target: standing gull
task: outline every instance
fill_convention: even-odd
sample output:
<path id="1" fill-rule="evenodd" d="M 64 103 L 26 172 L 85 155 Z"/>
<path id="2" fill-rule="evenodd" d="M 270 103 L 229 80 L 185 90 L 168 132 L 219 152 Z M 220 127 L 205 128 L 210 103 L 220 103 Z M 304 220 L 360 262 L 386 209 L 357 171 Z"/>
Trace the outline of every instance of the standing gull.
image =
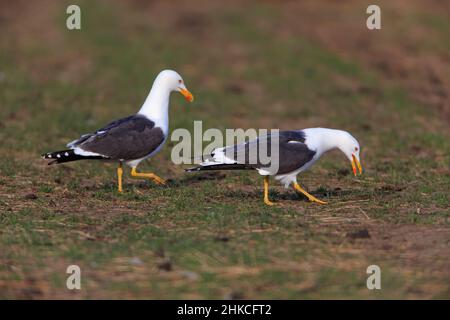
<path id="1" fill-rule="evenodd" d="M 301 130 L 289 131 L 281 131 L 262 136 L 244 143 L 215 149 L 207 159 L 198 166 L 186 170 L 190 172 L 206 170 L 245 170 L 250 169 L 257 170 L 260 175 L 264 176 L 264 202 L 268 205 L 273 205 L 268 196 L 268 186 L 269 176 L 273 176 L 287 187 L 292 184 L 295 190 L 305 195 L 310 201 L 322 204 L 326 203 L 305 191 L 297 182 L 297 175 L 311 167 L 325 152 L 334 149 L 340 149 L 350 161 L 355 177 L 358 171 L 362 175 L 362 168 L 360 162 L 360 147 L 358 142 L 352 135 L 345 131 L 325 128 L 310 128 Z M 261 148 L 266 148 L 268 154 L 271 161 L 270 165 L 261 161 Z M 278 150 L 278 153 L 271 154 L 271 150 Z"/>
<path id="2" fill-rule="evenodd" d="M 56 164 L 79 160 L 92 159 L 117 161 L 119 165 L 117 170 L 118 178 L 118 191 L 122 193 L 122 177 L 123 173 L 122 164 L 124 163 L 131 167 L 131 175 L 135 177 L 152 179 L 156 184 L 165 184 L 164 180 L 153 173 L 139 173 L 135 170 L 140 162 L 156 154 L 163 147 L 168 135 L 168 110 L 170 93 L 174 91 L 180 92 L 189 102 L 193 102 L 193 96 L 187 89 L 182 78 L 177 72 L 170 70 L 164 70 L 157 76 L 149 93 L 143 105 L 137 114 L 114 121 L 93 133 L 83 135 L 78 139 L 67 144 L 68 149 L 60 151 L 46 153 L 41 156 L 45 159 L 53 159 L 49 164 Z"/>

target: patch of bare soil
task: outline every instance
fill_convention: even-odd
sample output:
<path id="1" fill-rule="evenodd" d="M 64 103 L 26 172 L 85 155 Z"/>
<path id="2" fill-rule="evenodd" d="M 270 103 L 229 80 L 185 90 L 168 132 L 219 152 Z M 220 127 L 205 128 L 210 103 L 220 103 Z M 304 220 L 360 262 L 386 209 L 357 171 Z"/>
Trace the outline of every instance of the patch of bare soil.
<path id="1" fill-rule="evenodd" d="M 439 112 L 444 123 L 450 123 L 450 54 L 448 48 L 448 34 L 441 22 L 450 19 L 450 2 L 436 0 L 427 2 L 416 0 L 382 1 L 378 3 L 382 11 L 382 29 L 374 31 L 366 28 L 367 4 L 356 0 L 338 1 L 265 1 L 266 5 L 273 5 L 276 12 L 281 11 L 281 17 L 274 22 L 261 19 L 255 22 L 259 28 L 289 39 L 301 37 L 308 39 L 349 60 L 355 59 L 368 68 L 377 71 L 385 80 L 402 86 L 407 89 L 411 97 L 426 107 L 433 107 Z M 145 12 L 158 27 L 184 35 L 206 49 L 209 56 L 214 56 L 214 52 L 236 72 L 250 62 L 246 54 L 246 49 L 231 43 L 224 45 L 214 18 L 216 11 L 240 6 L 244 11 L 246 3 L 236 0 L 226 2 L 198 1 L 194 7 L 189 1 L 180 1 L 176 7 L 165 1 L 148 1 L 134 0 L 127 3 L 133 8 Z M 257 99 L 260 89 L 256 85 L 241 81 L 238 85 L 228 86 L 219 89 L 239 94 L 251 94 Z M 217 89 L 218 84 L 207 75 L 197 75 L 203 79 L 202 85 L 212 90 Z M 441 127 L 450 133 L 447 125 Z"/>
<path id="2" fill-rule="evenodd" d="M 63 32 L 69 32 L 64 25 L 65 7 L 51 0 L 29 1 L 18 0 L 20 1 L 5 1 L 0 3 L 0 27 L 2 31 L 2 37 L 0 41 L 0 47 L 8 48 L 8 51 L 17 53 L 12 58 L 15 65 L 25 73 L 30 74 L 33 79 L 38 82 L 44 82 L 50 79 L 55 79 L 65 82 L 80 83 L 93 65 L 87 55 L 80 50 L 75 52 L 67 49 Z M 45 43 L 45 49 L 40 48 Z M 60 20 L 62 25 L 57 25 Z M 62 19 L 57 19 L 59 15 Z"/>
<path id="3" fill-rule="evenodd" d="M 381 1 L 377 3 L 380 7 L 382 12 L 382 29 L 378 31 L 366 29 L 366 10 L 367 4 L 355 0 L 343 1 L 324 1 L 320 2 L 309 0 L 305 1 L 291 1 L 281 6 L 284 18 L 276 28 L 281 36 L 288 37 L 303 36 L 348 59 L 356 59 L 368 67 L 375 70 L 384 75 L 385 79 L 401 84 L 410 92 L 412 97 L 425 105 L 437 108 L 444 119 L 450 124 L 450 52 L 447 45 L 440 45 L 448 41 L 449 31 L 439 30 L 439 26 L 433 26 L 428 20 L 434 16 L 444 20 L 450 19 L 450 3 L 445 1 Z"/>
<path id="4" fill-rule="evenodd" d="M 447 260 L 450 255 L 450 232 L 449 228 L 411 225 L 399 225 L 394 228 L 381 225 L 372 231 L 374 241 L 371 246 L 372 250 L 377 250 L 383 253 L 391 252 L 395 252 L 396 259 L 400 260 L 403 265 L 410 268 L 419 268 L 428 272 L 438 272 L 450 279 L 450 275 L 447 270 L 450 270 L 450 262 Z"/>

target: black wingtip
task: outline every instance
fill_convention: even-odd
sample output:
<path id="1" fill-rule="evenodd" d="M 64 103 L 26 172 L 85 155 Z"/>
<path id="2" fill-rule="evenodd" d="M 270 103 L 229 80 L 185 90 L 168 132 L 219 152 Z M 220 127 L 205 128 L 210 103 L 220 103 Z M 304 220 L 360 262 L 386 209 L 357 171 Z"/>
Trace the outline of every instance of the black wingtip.
<path id="1" fill-rule="evenodd" d="M 51 165 L 57 163 L 57 159 L 55 159 L 53 158 L 51 153 L 43 153 L 45 154 L 41 154 L 41 159 L 47 160 L 50 159 L 54 159 L 46 164 L 48 165 Z"/>

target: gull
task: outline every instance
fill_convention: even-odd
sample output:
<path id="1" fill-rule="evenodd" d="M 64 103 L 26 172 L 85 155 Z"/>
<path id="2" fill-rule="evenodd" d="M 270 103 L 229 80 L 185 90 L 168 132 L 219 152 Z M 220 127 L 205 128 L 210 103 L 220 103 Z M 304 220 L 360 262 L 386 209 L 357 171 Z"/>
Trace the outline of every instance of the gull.
<path id="1" fill-rule="evenodd" d="M 153 156 L 161 150 L 167 140 L 169 127 L 168 110 L 170 93 L 175 91 L 181 93 L 189 102 L 193 102 L 193 96 L 187 89 L 181 76 L 173 70 L 163 70 L 157 76 L 147 97 L 138 113 L 130 116 L 113 121 L 95 132 L 82 135 L 80 138 L 67 144 L 67 149 L 43 154 L 42 159 L 52 159 L 49 165 L 81 160 L 106 160 L 118 162 L 117 174 L 118 178 L 118 191 L 122 192 L 123 163 L 131 167 L 131 177 L 150 179 L 158 184 L 165 184 L 165 181 L 154 173 L 145 173 L 137 172 L 137 166 L 144 160 Z"/>
<path id="2" fill-rule="evenodd" d="M 274 205 L 269 199 L 269 176 L 273 176 L 287 187 L 292 184 L 294 189 L 307 197 L 310 201 L 321 204 L 327 203 L 318 199 L 303 189 L 297 182 L 297 175 L 311 167 L 325 153 L 333 149 L 340 149 L 350 162 L 355 176 L 363 173 L 360 161 L 360 147 L 358 141 L 348 132 L 341 130 L 322 128 L 309 128 L 301 130 L 281 131 L 261 136 L 255 139 L 239 144 L 214 149 L 198 166 L 185 170 L 191 172 L 209 170 L 255 170 L 264 177 L 264 203 L 268 205 Z M 269 154 L 271 150 L 279 151 L 269 155 L 270 163 L 264 163 L 261 159 L 261 148 L 267 148 Z"/>

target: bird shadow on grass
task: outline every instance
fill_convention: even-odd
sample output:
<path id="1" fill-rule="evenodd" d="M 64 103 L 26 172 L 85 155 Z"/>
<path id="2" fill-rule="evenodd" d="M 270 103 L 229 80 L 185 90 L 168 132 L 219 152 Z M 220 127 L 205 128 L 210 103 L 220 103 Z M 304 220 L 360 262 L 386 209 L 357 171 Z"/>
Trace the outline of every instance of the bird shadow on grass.
<path id="1" fill-rule="evenodd" d="M 207 181 L 215 181 L 222 180 L 226 178 L 226 174 L 219 172 L 205 172 L 207 173 L 197 174 L 190 174 L 186 175 L 182 178 L 177 180 L 174 180 L 170 179 L 167 181 L 169 186 L 173 187 L 177 187 L 188 186 L 201 183 Z"/>
<path id="2" fill-rule="evenodd" d="M 237 200 L 250 199 L 263 199 L 263 192 L 262 187 L 260 191 L 256 189 L 251 191 L 242 189 L 226 191 L 223 196 L 230 198 L 233 198 Z M 296 194 L 294 191 L 290 191 L 286 190 L 287 191 L 270 190 L 269 194 L 269 198 L 273 200 L 307 200 L 305 197 L 305 199 L 300 195 Z"/>
<path id="3" fill-rule="evenodd" d="M 330 198 L 351 198 L 349 197 L 358 198 L 367 198 L 368 194 L 359 192 L 355 192 L 354 190 L 343 190 L 339 188 L 331 189 L 321 187 L 317 189 L 309 191 L 308 192 L 316 197 L 325 201 Z M 273 189 L 269 191 L 269 195 L 271 199 L 276 200 L 301 201 L 309 202 L 309 200 L 303 195 L 290 188 L 291 189 Z M 262 198 L 263 194 L 262 187 L 260 190 L 256 189 L 252 190 L 238 189 L 240 190 L 232 190 L 225 192 L 225 196 L 232 198 L 241 199 L 249 199 Z"/>
<path id="4" fill-rule="evenodd" d="M 225 179 L 226 175 L 219 172 L 208 172 L 208 173 L 193 175 L 187 175 L 180 179 L 167 179 L 164 185 L 157 184 L 149 180 L 142 179 L 130 180 L 125 180 L 123 183 L 123 187 L 125 192 L 137 189 L 138 190 L 144 191 L 148 189 L 154 189 L 175 188 L 188 186 L 202 183 L 206 181 L 212 181 Z M 71 189 L 81 192 L 85 191 L 93 192 L 100 194 L 114 193 L 117 189 L 117 182 L 113 181 L 107 182 L 92 181 L 92 180 L 85 179 L 71 184 Z"/>

